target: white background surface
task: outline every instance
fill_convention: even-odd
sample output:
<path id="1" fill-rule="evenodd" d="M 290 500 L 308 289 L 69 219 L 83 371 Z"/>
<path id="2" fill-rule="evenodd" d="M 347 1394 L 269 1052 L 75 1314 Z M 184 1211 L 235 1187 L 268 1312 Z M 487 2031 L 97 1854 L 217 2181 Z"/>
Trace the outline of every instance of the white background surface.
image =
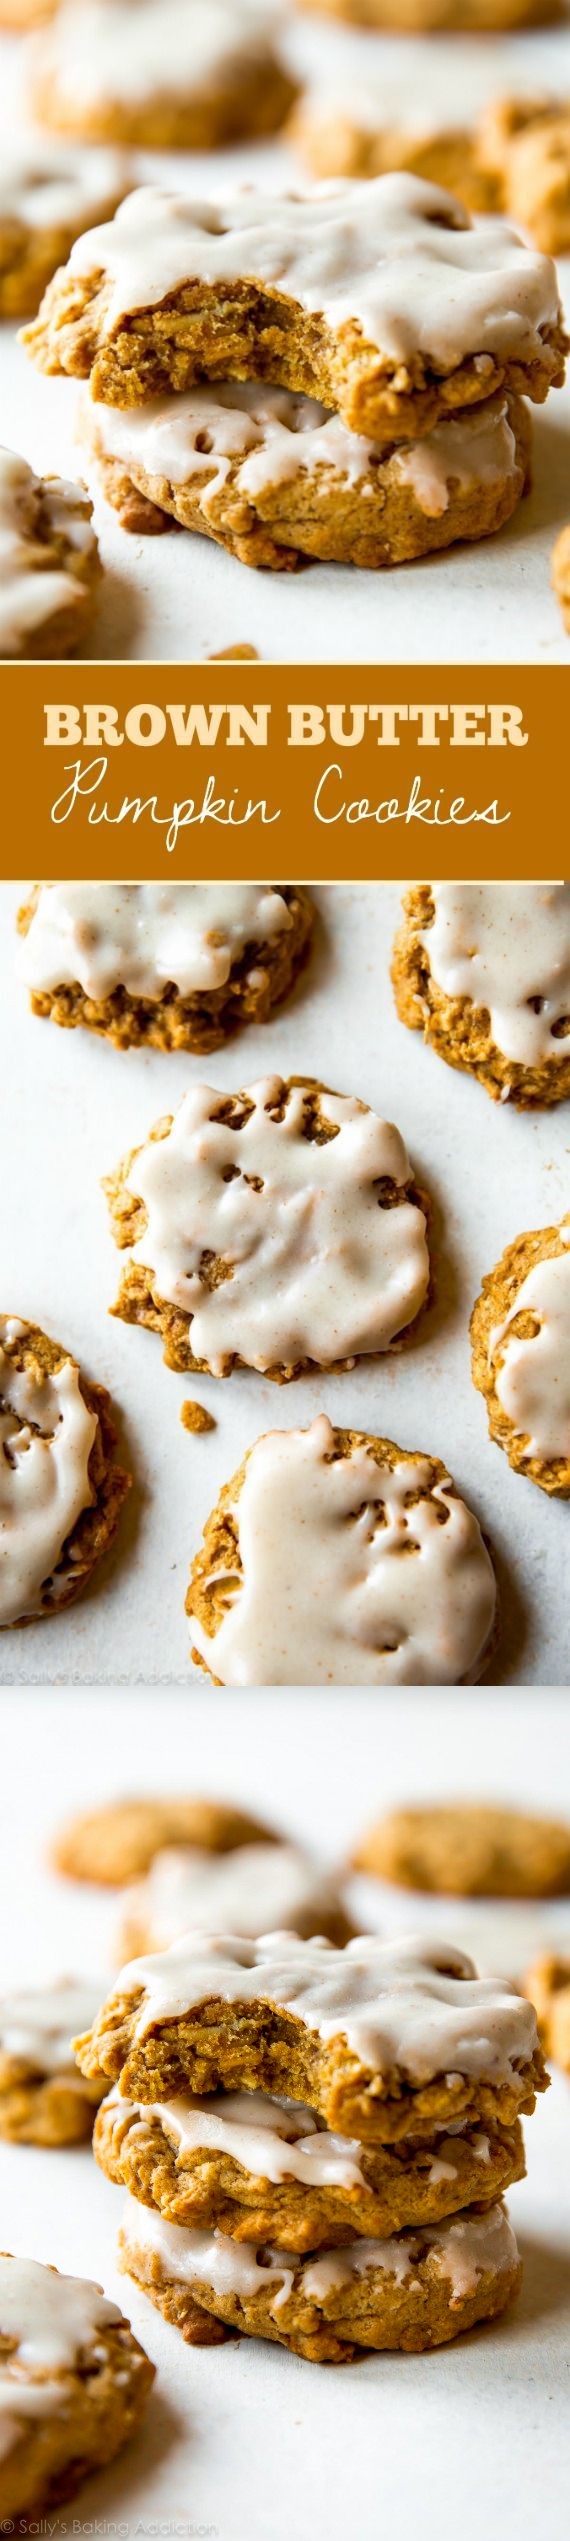
<path id="1" fill-rule="evenodd" d="M 400 895 L 391 886 L 332 886 L 315 893 L 318 916 L 314 952 L 293 996 L 269 1026 L 248 1032 L 206 1061 L 152 1051 L 123 1053 L 83 1031 L 67 1032 L 32 1017 L 15 971 L 14 914 L 23 889 L 3 885 L 0 897 L 0 1072 L 12 1098 L 1 1103 L 2 1309 L 35 1320 L 65 1343 L 94 1377 L 107 1385 L 124 1417 L 123 1442 L 136 1479 L 113 1553 L 89 1593 L 65 1614 L 0 1637 L 0 1681 L 88 1679 L 190 1680 L 189 1627 L 183 1610 L 189 1566 L 218 1493 L 258 1434 L 271 1427 L 307 1425 L 323 1408 L 339 1424 L 394 1437 L 400 1445 L 441 1456 L 494 1542 L 505 1618 L 497 1671 L 501 1680 L 555 1684 L 568 1682 L 567 1509 L 512 1472 L 504 1455 L 488 1441 L 484 1405 L 471 1384 L 467 1321 L 482 1278 L 519 1231 L 552 1222 L 570 1207 L 569 1106 L 527 1115 L 493 1104 L 475 1081 L 448 1068 L 397 1020 L 388 966 Z M 198 1078 L 232 1091 L 272 1071 L 315 1075 L 342 1092 L 358 1094 L 399 1124 L 418 1179 L 433 1194 L 437 1300 L 413 1344 L 391 1359 L 359 1363 L 352 1374 L 314 1376 L 281 1389 L 251 1373 L 224 1381 L 187 1379 L 164 1368 L 159 1338 L 107 1317 L 117 1291 L 121 1261 L 110 1238 L 100 1180 Z M 181 1428 L 178 1411 L 190 1391 L 215 1413 L 215 1431 L 196 1439 Z"/>
<path id="2" fill-rule="evenodd" d="M 568 517 L 570 473 L 569 387 L 532 412 L 535 419 L 534 491 L 500 537 L 383 574 L 317 565 L 295 576 L 254 572 L 197 536 L 185 535 L 143 540 L 124 534 L 109 509 L 97 500 L 96 516 L 107 577 L 89 652 L 102 658 L 197 658 L 235 643 L 252 642 L 263 658 L 294 661 L 566 661 L 569 650 L 550 583 L 550 554 L 557 531 Z M 326 22 L 296 21 L 292 11 L 287 55 L 300 80 L 345 94 L 374 82 L 384 120 L 464 123 L 489 96 L 520 90 L 567 92 L 570 87 L 570 27 L 503 38 L 400 39 L 364 36 Z M 0 343 L 1 440 L 21 450 L 37 470 L 80 475 L 86 463 L 74 445 L 75 383 L 40 377 L 16 342 L 16 329 L 3 326 Z M 307 182 L 305 170 L 282 142 L 222 154 L 137 157 L 137 173 L 147 181 L 175 183 L 202 196 L 244 181 L 283 187 Z M 22 48 L 15 40 L 0 39 L 0 130 L 14 131 L 22 118 Z M 560 273 L 566 303 L 570 303 L 569 263 Z"/>
<path id="3" fill-rule="evenodd" d="M 88 2483 L 64 2515 L 50 2515 L 48 2531 L 211 2536 L 213 2541 L 339 2541 L 369 2533 L 432 2541 L 562 2540 L 570 2497 L 569 2343 L 570 2339 L 570 2088 L 560 2076 L 525 2126 L 529 2176 L 508 2198 L 525 2265 L 523 2294 L 506 2320 L 429 2357 L 373 2357 L 338 2373 L 312 2368 L 282 2351 L 243 2339 L 214 2351 L 189 2350 L 130 2283 L 114 2275 L 114 2251 L 121 2201 L 84 2150 L 66 2154 L 0 2146 L 0 2244 L 100 2280 L 123 2305 L 159 2372 L 142 2436 L 114 2467 Z M 317 1695 L 216 1694 L 191 1706 L 174 1690 L 136 1695 L 93 1689 L 0 1698 L 3 1772 L 0 1793 L 0 1986 L 84 1966 L 104 1975 L 116 1919 L 116 1903 L 50 1875 L 44 1861 L 50 1840 L 69 1813 L 130 1790 L 200 1789 L 241 1801 L 303 1838 L 331 1862 L 341 1857 L 379 1809 L 416 1797 L 486 1796 L 570 1814 L 570 1719 L 560 1693 L 502 1695 L 485 1688 L 465 1696 L 344 1694 Z M 365 1922 L 396 1920 L 395 1893 L 370 1882 L 351 1891 Z M 443 1931 L 443 1907 L 401 1895 L 396 1915 L 436 1930 Z M 446 1927 L 462 1938 L 464 1909 L 446 1908 Z"/>

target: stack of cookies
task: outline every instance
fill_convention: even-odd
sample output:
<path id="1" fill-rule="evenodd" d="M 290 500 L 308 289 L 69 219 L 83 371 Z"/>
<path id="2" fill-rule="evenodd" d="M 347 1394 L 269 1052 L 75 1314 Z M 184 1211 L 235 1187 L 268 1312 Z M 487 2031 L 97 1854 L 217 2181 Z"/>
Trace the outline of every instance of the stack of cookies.
<path id="1" fill-rule="evenodd" d="M 322 1938 L 305 1941 L 281 1931 L 256 1942 L 192 1933 L 158 1956 L 131 1962 L 77 2050 L 81 2070 L 94 2085 L 113 2085 L 97 2116 L 93 2145 L 104 2173 L 130 2192 L 120 2235 L 120 2264 L 191 2344 L 218 2343 L 233 2329 L 274 2341 L 312 2361 L 342 2363 L 366 2349 L 430 2349 L 502 2311 L 519 2285 L 521 2263 L 501 2194 L 525 2170 L 520 2118 L 547 2084 L 533 2007 L 500 1978 L 480 1979 L 463 1953 L 410 1939 L 388 1944 L 369 1934 L 339 1950 Z"/>
<path id="2" fill-rule="evenodd" d="M 307 556 L 377 569 L 494 532 L 512 515 L 528 480 L 530 438 L 525 396 L 539 403 L 563 378 L 565 345 L 554 265 L 500 219 L 474 221 L 450 194 L 407 173 L 398 172 L 300 197 L 263 195 L 252 189 L 201 201 L 149 186 L 129 195 L 111 222 L 84 234 L 46 292 L 40 314 L 24 336 L 41 369 L 90 380 L 79 430 L 125 527 L 156 532 L 172 522 L 205 533 L 246 563 L 288 569 Z"/>

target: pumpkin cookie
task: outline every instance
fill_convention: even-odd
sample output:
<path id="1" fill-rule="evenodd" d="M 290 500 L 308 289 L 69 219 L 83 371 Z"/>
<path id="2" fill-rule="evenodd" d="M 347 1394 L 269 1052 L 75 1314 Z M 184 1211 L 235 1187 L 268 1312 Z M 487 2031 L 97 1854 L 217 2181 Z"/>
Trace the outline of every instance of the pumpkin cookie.
<path id="1" fill-rule="evenodd" d="M 258 1438 L 235 1477 L 222 1489 L 193 1566 L 186 1607 L 192 1622 L 193 1654 L 218 1683 L 233 1685 L 460 1683 L 477 1681 L 488 1663 L 495 1640 L 498 1603 L 493 1565 L 477 1521 L 438 1459 L 400 1449 L 390 1441 L 335 1427 L 321 1414 L 307 1430 L 275 1431 Z"/>
<path id="2" fill-rule="evenodd" d="M 145 1876 L 158 1853 L 171 1846 L 193 1846 L 205 1854 L 224 1855 L 244 1845 L 277 1840 L 263 1822 L 228 1803 L 199 1798 L 160 1798 L 123 1799 L 73 1820 L 61 1833 L 52 1849 L 53 1866 L 68 1877 L 106 1886 L 120 1886 Z"/>
<path id="3" fill-rule="evenodd" d="M 89 628 L 99 570 L 98 544 L 91 526 L 92 505 L 82 488 L 57 478 L 40 479 L 23 458 L 5 448 L 0 448 L 0 656 L 5 659 L 67 658 L 82 641 Z"/>
<path id="4" fill-rule="evenodd" d="M 234 1096 L 199 1084 L 188 1090 L 177 1113 L 157 1122 L 146 1145 L 133 1151 L 106 1183 L 115 1242 L 129 1253 L 114 1312 L 126 1322 L 145 1325 L 162 1335 L 166 1364 L 186 1372 L 205 1370 L 220 1378 L 244 1365 L 285 1383 L 315 1366 L 352 1365 L 358 1356 L 387 1350 L 407 1336 L 426 1304 L 430 1273 L 425 1209 L 400 1132 L 356 1098 L 334 1094 L 315 1080 L 275 1076 L 262 1079 Z"/>
<path id="5" fill-rule="evenodd" d="M 570 1095 L 570 884 L 440 884 L 414 886 L 404 899 L 404 923 L 395 943 L 392 972 L 397 1008 L 403 1023 L 421 1032 L 443 1060 L 477 1077 L 494 1100 L 514 1102 L 522 1108 L 545 1107 Z"/>
<path id="6" fill-rule="evenodd" d="M 0 1316 L 0 1628 L 58 1613 L 77 1597 L 112 1541 L 132 1477 L 113 1461 L 116 1437 L 108 1392 L 87 1380 L 72 1356 L 36 1326 L 9 1316 Z"/>
<path id="7" fill-rule="evenodd" d="M 64 0 L 54 22 L 36 46 L 31 83 L 31 106 L 39 121 L 60 132 L 89 141 L 117 141 L 149 148 L 207 150 L 276 132 L 289 111 L 296 87 L 277 57 L 263 0 L 135 0 L 86 0 Z"/>
<path id="8" fill-rule="evenodd" d="M 492 1273 L 485 1279 L 471 1318 L 472 1364 L 473 1382 L 485 1399 L 491 1436 L 504 1449 L 512 1466 L 553 1496 L 570 1497 L 570 1215 L 559 1224 L 523 1234 L 508 1246 Z"/>
<path id="9" fill-rule="evenodd" d="M 142 2419 L 155 2370 L 115 2304 L 104 2298 L 98 2286 L 81 2278 L 64 2276 L 54 2268 L 5 2254 L 0 2257 L 0 2521 L 13 2531 L 40 2509 L 57 2506 L 75 2493 L 83 2479 L 115 2458 Z"/>
<path id="10" fill-rule="evenodd" d="M 103 1987 L 66 1979 L 34 1991 L 23 1988 L 0 1997 L 0 2140 L 56 2147 L 86 2140 L 92 2135 L 94 2112 L 102 2093 L 78 2073 L 71 2044 L 75 2033 L 94 2018 Z"/>
<path id="11" fill-rule="evenodd" d="M 246 2335 L 266 2338 L 317 2364 L 350 2362 L 361 2352 L 399 2349 L 412 2353 L 437 2347 L 501 2312 L 519 2289 L 522 2273 L 516 2241 L 505 2208 L 494 2204 L 486 2215 L 469 2214 L 421 2232 L 399 2234 L 383 2240 L 362 2239 L 343 2247 L 322 2250 L 299 2263 L 296 2254 L 279 2251 L 170 2226 L 158 2215 L 130 2199 L 119 2236 L 119 2263 L 191 2344 L 210 2343 L 209 2316 Z"/>
<path id="12" fill-rule="evenodd" d="M 175 524 L 207 535 L 249 566 L 289 571 L 313 557 L 378 571 L 448 547 L 461 539 L 478 539 L 496 532 L 516 508 L 528 477 L 530 434 L 528 414 L 520 399 L 498 396 L 441 423 L 418 444 L 382 449 L 347 429 L 340 417 L 314 401 L 274 386 L 231 383 L 163 398 L 122 412 L 84 397 L 79 438 L 94 459 L 104 492 L 128 531 L 154 534 Z"/>
<path id="13" fill-rule="evenodd" d="M 308 896 L 298 888 L 233 884 L 85 884 L 38 885 L 18 916 L 21 943 L 18 968 L 29 990 L 33 1011 L 63 1026 L 85 1025 L 121 1047 L 140 1044 L 205 1052 L 218 1047 L 241 1024 L 265 1022 L 273 1005 L 289 992 L 307 950 L 312 920 Z"/>
<path id="14" fill-rule="evenodd" d="M 244 1844 L 230 1854 L 218 1857 L 191 1847 L 165 1849 L 156 1855 L 145 1881 L 129 1892 L 119 1948 L 119 1963 L 138 1954 L 163 1950 L 189 1929 L 254 1936 L 266 1930 L 289 1929 L 307 1938 L 319 1932 L 341 1947 L 355 1931 L 335 1882 L 299 1847 L 271 1841 Z"/>
<path id="15" fill-rule="evenodd" d="M 468 127 L 439 127 L 426 121 L 408 126 L 386 122 L 384 86 L 369 80 L 366 86 L 346 93 L 323 89 L 322 85 L 304 93 L 293 109 L 286 137 L 297 150 L 314 178 L 369 179 L 402 170 L 450 192 L 472 213 L 501 209 L 493 173 L 479 165 L 474 130 Z"/>
<path id="16" fill-rule="evenodd" d="M 540 2040 L 546 2056 L 570 2076 L 570 1956 L 562 1954 L 548 1954 L 535 1961 L 528 1971 L 525 1982 L 525 1990 L 536 2010 Z"/>
<path id="17" fill-rule="evenodd" d="M 108 151 L 67 150 L 38 138 L 34 141 L 3 141 L 0 187 L 0 315 L 11 318 L 36 313 L 46 285 L 84 228 L 96 221 L 110 218 L 130 186 L 128 167 L 118 154 Z"/>
<path id="18" fill-rule="evenodd" d="M 496 202 L 516 222 L 520 222 L 543 252 L 558 256 L 570 251 L 570 104 L 554 96 L 503 97 L 495 101 L 482 113 L 476 128 L 477 166 L 495 187 Z"/>
<path id="19" fill-rule="evenodd" d="M 470 2204 L 485 2210 L 525 2170 L 521 2126 L 488 2132 L 473 2128 L 434 2135 L 431 2144 L 367 2148 L 327 2132 L 307 2106 L 258 2092 L 216 2092 L 204 2098 L 183 2097 L 157 2106 L 129 2103 L 116 2088 L 104 2102 L 96 2121 L 93 2150 L 104 2174 L 174 2226 L 226 2235 L 235 2241 L 264 2242 L 300 2253 L 363 2236 L 378 2237 L 406 2226 L 436 2222 Z"/>
<path id="20" fill-rule="evenodd" d="M 281 386 L 303 391 L 339 412 L 349 430 L 389 444 L 422 436 L 444 417 L 504 389 L 540 401 L 563 379 L 565 344 L 555 267 L 502 222 L 474 223 L 449 194 L 402 172 L 304 197 L 263 195 L 252 188 L 206 202 L 146 187 L 130 196 L 110 224 L 86 234 L 73 248 L 68 264 L 49 286 L 38 318 L 23 337 L 41 370 L 89 378 L 96 401 L 131 408 L 173 389 L 179 394 L 200 379 L 278 378 Z"/>
<path id="21" fill-rule="evenodd" d="M 356 1870 L 413 1889 L 444 1894 L 501 1898 L 547 1897 L 570 1893 L 570 1825 L 483 1803 L 453 1803 L 448 1805 L 407 1807 L 376 1822 L 355 1849 L 352 1865 Z"/>

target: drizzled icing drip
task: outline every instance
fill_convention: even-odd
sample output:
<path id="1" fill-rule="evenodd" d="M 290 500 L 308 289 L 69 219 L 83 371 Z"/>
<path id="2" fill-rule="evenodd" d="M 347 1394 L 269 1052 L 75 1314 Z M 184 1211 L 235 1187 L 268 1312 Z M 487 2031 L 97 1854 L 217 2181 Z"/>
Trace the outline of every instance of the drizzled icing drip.
<path id="1" fill-rule="evenodd" d="M 421 935 L 435 984 L 450 998 L 466 998 L 489 1014 L 493 1042 L 510 1062 L 530 1068 L 567 1059 L 570 1046 L 570 883 L 546 885 L 439 884 L 431 886 L 436 917 Z M 559 1028 L 566 1022 L 566 1034 Z"/>
<path id="2" fill-rule="evenodd" d="M 491 1333 L 490 1357 L 501 1351 L 503 1360 L 495 1375 L 495 1391 L 518 1436 L 525 1438 L 524 1457 L 570 1458 L 570 1249 L 536 1262 L 524 1280 L 503 1323 Z M 532 1314 L 535 1331 L 524 1338 L 511 1329 L 517 1316 Z M 561 1240 L 570 1248 L 570 1219 L 560 1229 Z"/>
<path id="3" fill-rule="evenodd" d="M 309 1856 L 293 1845 L 264 1842 L 240 1846 L 233 1853 L 219 1857 L 188 1846 L 165 1848 L 155 1858 L 146 1880 L 127 1893 L 127 1922 L 141 1923 L 149 1937 L 149 1946 L 160 1950 L 191 1928 L 217 1932 L 234 1931 L 255 1938 L 260 1929 L 287 1928 L 312 1932 L 341 1908 L 337 1889 Z"/>
<path id="4" fill-rule="evenodd" d="M 61 142 L 53 143 L 38 135 L 34 142 L 13 142 L 3 135 L 0 181 L 0 221 L 2 228 L 47 231 L 79 228 L 128 184 L 128 164 L 115 152 L 102 150 L 66 149 Z"/>
<path id="5" fill-rule="evenodd" d="M 99 2334 L 108 2326 L 121 2324 L 122 2316 L 116 2305 L 106 2299 L 97 2284 L 75 2277 L 67 2277 L 34 2261 L 0 2255 L 0 2334 L 14 2343 L 13 2350 L 0 2364 L 0 2459 L 5 2458 L 25 2433 L 25 2422 L 67 2412 L 70 2392 L 66 2380 L 50 2380 L 50 2376 L 64 2376 L 85 2363 L 93 2367 L 105 2357 Z"/>
<path id="6" fill-rule="evenodd" d="M 258 950 L 291 927 L 288 905 L 277 889 L 237 884 L 87 884 L 69 883 L 43 887 L 27 934 L 21 941 L 18 970 L 30 989 L 40 993 L 78 984 L 88 998 L 105 999 L 120 985 L 130 994 L 158 998 L 169 984 L 182 996 L 205 994 L 225 986 L 233 966 L 250 946 Z"/>
<path id="7" fill-rule="evenodd" d="M 90 523 L 91 507 L 80 488 L 57 478 L 43 483 L 19 455 L 0 447 L 0 653 L 10 659 L 25 650 L 26 639 L 58 613 L 85 606 L 86 584 L 72 573 L 73 551 L 95 552 L 95 542 Z M 51 566 L 47 539 L 65 540 L 70 564 Z"/>
<path id="8" fill-rule="evenodd" d="M 491 400 L 466 418 L 453 418 L 438 425 L 428 437 L 396 452 L 398 475 L 412 490 L 420 510 L 431 519 L 441 517 L 448 507 L 450 484 L 455 483 L 463 489 L 471 483 L 479 486 L 504 480 L 512 475 L 517 464 L 516 444 L 505 404 Z"/>
<path id="9" fill-rule="evenodd" d="M 120 2244 L 126 2264 L 146 2259 L 164 2281 L 204 2285 L 222 2300 L 231 2295 L 248 2302 L 272 2287 L 269 2310 L 275 2317 L 287 2304 L 294 2289 L 296 2297 L 325 2306 L 332 2293 L 347 2288 L 354 2279 L 374 2273 L 400 2286 L 411 2276 L 410 2296 L 425 2291 L 415 2272 L 433 2256 L 437 2272 L 451 2280 L 451 2305 L 463 2303 L 475 2290 L 481 2273 L 498 2275 L 517 2264 L 517 2245 L 507 2214 L 499 2204 L 483 2215 L 456 2219 L 440 2226 L 400 2233 L 383 2240 L 362 2239 L 324 2251 L 306 2260 L 269 2249 L 259 2252 L 253 2244 L 235 2243 L 216 2232 L 209 2234 L 167 2224 L 158 2211 L 141 2207 L 138 2201 L 129 2198 L 123 2218 Z"/>
<path id="10" fill-rule="evenodd" d="M 94 1496 L 87 1468 L 97 1429 L 96 1415 L 88 1409 L 81 1392 L 78 1369 L 69 1359 L 48 1376 L 37 1366 L 19 1370 L 10 1354 L 10 1339 L 20 1334 L 23 1328 L 0 1316 L 0 1627 L 9 1625 L 41 1612 L 42 1594 L 60 1562 L 63 1546 L 85 1508 L 92 1504 Z"/>
<path id="11" fill-rule="evenodd" d="M 158 1295 L 192 1316 L 192 1350 L 221 1376 L 235 1353 L 261 1371 L 309 1356 L 322 1365 L 357 1352 L 383 1349 L 417 1312 L 426 1295 L 429 1267 L 423 1213 L 404 1196 L 412 1171 L 400 1133 L 357 1100 L 325 1093 L 321 1114 L 337 1133 L 321 1141 L 303 1134 L 311 1101 L 311 1086 L 286 1087 L 274 1076 L 255 1084 L 245 1092 L 246 1117 L 239 1128 L 224 1116 L 229 1098 L 201 1085 L 186 1094 L 166 1138 L 153 1139 L 139 1152 L 129 1174 L 130 1186 L 145 1204 L 147 1223 L 132 1256 L 151 1270 Z M 229 1276 L 208 1288 L 201 1271 L 204 1253 L 222 1258 Z M 381 1206 L 378 1184 L 387 1179 L 397 1206 Z"/>
<path id="12" fill-rule="evenodd" d="M 0 1996 L 0 2057 L 28 2066 L 33 2073 L 46 2077 L 74 2068 L 72 2038 L 92 2022 L 101 1999 L 102 1987 L 71 1979 L 64 1979 L 39 1990 L 23 1989 Z"/>
<path id="13" fill-rule="evenodd" d="M 144 2137 L 150 2121 L 157 2123 L 175 2148 L 181 2169 L 187 2153 L 217 2151 L 236 2161 L 250 2176 L 277 2184 L 289 2178 L 312 2188 L 328 2186 L 350 2190 L 363 2184 L 359 2144 L 321 2128 L 311 2110 L 301 2103 L 253 2091 L 182 2097 L 161 2104 L 140 2107 L 125 2101 L 116 2089 L 104 2105 L 116 2111 L 115 2126 L 124 2120 L 122 2132 L 130 2137 L 139 2126 Z"/>

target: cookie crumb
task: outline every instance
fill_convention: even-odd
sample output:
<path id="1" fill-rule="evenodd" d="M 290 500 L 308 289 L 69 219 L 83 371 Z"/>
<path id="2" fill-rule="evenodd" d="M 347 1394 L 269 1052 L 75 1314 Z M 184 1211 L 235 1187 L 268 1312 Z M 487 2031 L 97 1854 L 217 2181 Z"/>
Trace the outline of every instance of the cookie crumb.
<path id="1" fill-rule="evenodd" d="M 195 1400 L 188 1398 L 183 1402 L 180 1412 L 180 1419 L 183 1426 L 186 1430 L 194 1434 L 201 1434 L 214 1429 L 216 1425 L 215 1418 L 205 1407 Z"/>
<path id="2" fill-rule="evenodd" d="M 235 661 L 259 660 L 260 656 L 256 647 L 245 643 L 224 647 L 221 651 L 217 651 L 208 655 L 208 660 L 215 661 L 237 660 Z"/>

